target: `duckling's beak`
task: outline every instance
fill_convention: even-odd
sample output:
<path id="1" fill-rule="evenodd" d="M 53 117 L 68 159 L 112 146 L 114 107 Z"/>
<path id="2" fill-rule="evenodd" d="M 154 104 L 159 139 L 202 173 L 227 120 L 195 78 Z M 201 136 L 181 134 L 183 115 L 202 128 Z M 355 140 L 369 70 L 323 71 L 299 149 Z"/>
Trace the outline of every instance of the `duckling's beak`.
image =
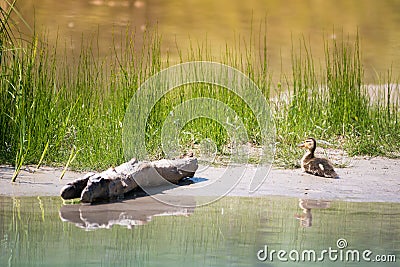
<path id="1" fill-rule="evenodd" d="M 299 144 L 296 146 L 303 148 L 305 147 L 305 144 L 303 143 Z"/>

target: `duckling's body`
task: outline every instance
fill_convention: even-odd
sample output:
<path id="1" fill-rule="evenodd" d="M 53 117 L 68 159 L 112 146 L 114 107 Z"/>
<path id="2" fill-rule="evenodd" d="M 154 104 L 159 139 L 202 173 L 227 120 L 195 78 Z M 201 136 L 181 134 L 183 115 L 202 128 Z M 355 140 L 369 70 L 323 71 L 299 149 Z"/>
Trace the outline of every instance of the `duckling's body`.
<path id="1" fill-rule="evenodd" d="M 307 149 L 307 151 L 301 160 L 301 166 L 303 171 L 314 175 L 329 178 L 338 178 L 338 176 L 334 169 L 332 164 L 327 159 L 323 158 L 319 158 L 315 157 L 314 153 L 316 148 L 316 140 L 313 138 L 307 138 L 302 144 L 298 145 L 303 148 Z"/>

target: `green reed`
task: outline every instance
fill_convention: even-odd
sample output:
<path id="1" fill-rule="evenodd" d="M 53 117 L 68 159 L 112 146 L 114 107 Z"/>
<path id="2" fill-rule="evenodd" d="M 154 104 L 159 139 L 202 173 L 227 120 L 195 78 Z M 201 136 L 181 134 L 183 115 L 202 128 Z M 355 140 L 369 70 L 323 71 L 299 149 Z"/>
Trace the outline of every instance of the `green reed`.
<path id="1" fill-rule="evenodd" d="M 16 31 L 2 16 L 1 52 L 0 109 L 0 162 L 16 165 L 16 175 L 23 164 L 67 165 L 80 169 L 102 169 L 124 162 L 121 137 L 123 120 L 129 101 L 142 82 L 152 75 L 172 64 L 170 58 L 162 54 L 162 40 L 156 29 L 147 30 L 141 43 L 135 35 L 127 35 L 125 40 L 120 41 L 121 50 L 111 49 L 108 58 L 97 58 L 98 42 L 82 42 L 82 48 L 79 54 L 70 57 L 58 47 L 49 45 L 44 36 L 36 35 L 28 42 L 4 32 Z M 259 33 L 250 35 L 250 40 L 240 39 L 234 48 L 227 46 L 220 59 L 213 59 L 210 46 L 202 44 L 191 45 L 187 53 L 177 47 L 180 62 L 195 60 L 216 60 L 240 70 L 252 78 L 270 102 L 276 125 L 277 148 L 276 153 L 276 165 L 290 167 L 296 166 L 302 151 L 295 146 L 303 138 L 311 136 L 331 142 L 334 148 L 345 148 L 351 155 L 360 154 L 399 156 L 400 151 L 399 106 L 398 98 L 391 99 L 399 92 L 398 86 L 388 86 L 376 100 L 371 100 L 364 85 L 359 40 L 325 40 L 325 66 L 318 66 L 322 71 L 316 71 L 310 45 L 304 39 L 292 52 L 292 76 L 281 75 L 282 79 L 275 87 L 268 69 L 268 50 L 266 33 L 261 27 Z M 153 108 L 147 123 L 146 135 L 147 149 L 153 158 L 164 157 L 161 144 L 161 124 L 176 105 L 195 97 L 207 97 L 220 100 L 233 109 L 244 122 L 251 143 L 257 147 L 261 142 L 258 125 L 253 113 L 239 97 L 227 89 L 205 84 L 198 84 L 191 86 L 183 86 L 168 93 Z M 182 130 L 180 137 L 183 148 L 189 150 L 207 138 L 214 140 L 219 155 L 224 154 L 229 141 L 226 131 L 217 122 L 202 118 L 189 122 Z M 383 85 L 398 83 L 389 71 L 379 82 Z"/>
<path id="2" fill-rule="evenodd" d="M 288 95 L 282 100 L 278 101 L 275 115 L 277 126 L 278 141 L 277 158 L 278 162 L 286 166 L 298 166 L 298 160 L 302 152 L 295 147 L 296 142 L 308 136 L 312 136 L 327 141 L 332 144 L 331 148 L 344 149 L 351 155 L 381 155 L 393 157 L 398 157 L 400 148 L 398 140 L 400 136 L 398 120 L 397 119 L 399 112 L 398 98 L 390 99 L 390 95 L 399 93 L 398 81 L 393 81 L 391 75 L 384 75 L 386 80 L 378 82 L 379 86 L 392 85 L 386 87 L 386 91 L 377 91 L 372 95 L 363 83 L 363 72 L 358 34 L 354 41 L 347 39 L 325 41 L 325 64 L 320 72 L 316 71 L 311 51 L 311 46 L 302 40 L 298 51 L 292 51 L 292 77 L 286 81 Z"/>

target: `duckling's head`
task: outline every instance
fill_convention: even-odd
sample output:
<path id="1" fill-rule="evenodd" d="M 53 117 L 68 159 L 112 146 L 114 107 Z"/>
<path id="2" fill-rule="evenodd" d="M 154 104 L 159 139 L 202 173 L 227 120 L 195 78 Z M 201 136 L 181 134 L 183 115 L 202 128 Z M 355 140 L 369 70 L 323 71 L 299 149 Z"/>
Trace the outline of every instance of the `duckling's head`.
<path id="1" fill-rule="evenodd" d="M 298 146 L 302 148 L 306 149 L 312 152 L 314 152 L 316 148 L 316 140 L 313 138 L 308 138 L 300 144 Z"/>

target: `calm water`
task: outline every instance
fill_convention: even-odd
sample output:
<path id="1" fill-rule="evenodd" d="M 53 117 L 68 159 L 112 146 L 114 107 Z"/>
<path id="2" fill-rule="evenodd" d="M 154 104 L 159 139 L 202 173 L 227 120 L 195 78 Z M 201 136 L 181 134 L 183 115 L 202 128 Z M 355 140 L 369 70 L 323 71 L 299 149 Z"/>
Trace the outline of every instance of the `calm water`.
<path id="1" fill-rule="evenodd" d="M 208 206 L 190 209 L 165 206 L 148 198 L 140 198 L 119 203 L 92 206 L 64 205 L 58 197 L 13 198 L 1 197 L 0 202 L 0 266 L 280 266 L 289 265 L 276 259 L 263 261 L 257 260 L 257 253 L 267 245 L 269 249 L 291 251 L 315 250 L 317 254 L 324 249 L 338 249 L 337 240 L 341 238 L 346 239 L 348 246 L 341 251 L 370 249 L 374 255 L 396 255 L 398 263 L 370 263 L 369 266 L 398 266 L 400 259 L 400 204 L 384 203 L 365 203 L 331 202 L 304 200 L 299 203 L 299 199 L 270 197 L 260 198 L 225 198 Z M 314 266 L 353 266 L 362 264 L 330 261 L 328 257 L 322 262 L 316 262 Z M 309 262 L 301 262 L 298 266 L 309 266 Z M 184 199 L 191 203 L 196 199 Z"/>
<path id="2" fill-rule="evenodd" d="M 46 32 L 50 44 L 54 44 L 58 35 L 58 45 L 65 45 L 72 51 L 78 52 L 83 38 L 84 42 L 95 39 L 94 36 L 99 35 L 99 42 L 95 42 L 95 54 L 102 56 L 110 53 L 109 48 L 113 45 L 119 46 L 121 38 L 125 36 L 127 25 L 131 26 L 136 38 L 140 44 L 143 32 L 149 25 L 158 25 L 158 31 L 162 36 L 162 48 L 165 54 L 168 53 L 172 61 L 178 60 L 177 45 L 184 53 L 190 45 L 210 48 L 209 54 L 213 55 L 217 61 L 227 46 L 235 49 L 247 47 L 259 48 L 260 23 L 266 22 L 269 61 L 271 73 L 277 77 L 290 70 L 292 39 L 296 50 L 299 39 L 303 37 L 311 45 L 314 58 L 317 64 L 324 59 L 324 39 L 339 38 L 343 35 L 353 40 L 358 29 L 361 39 L 362 54 L 368 82 L 376 80 L 376 73 L 384 72 L 392 65 L 395 73 L 400 72 L 400 1 L 374 0 L 353 1 L 343 0 L 306 0 L 302 1 L 292 0 L 283 1 L 277 0 L 228 0 L 216 1 L 212 0 L 192 1 L 171 0 L 167 1 L 157 0 L 69 0 L 65 1 L 33 0 L 18 1 L 18 7 L 21 14 L 32 28 L 35 23 L 37 32 Z M 254 38 L 253 44 L 249 42 L 251 34 Z"/>

